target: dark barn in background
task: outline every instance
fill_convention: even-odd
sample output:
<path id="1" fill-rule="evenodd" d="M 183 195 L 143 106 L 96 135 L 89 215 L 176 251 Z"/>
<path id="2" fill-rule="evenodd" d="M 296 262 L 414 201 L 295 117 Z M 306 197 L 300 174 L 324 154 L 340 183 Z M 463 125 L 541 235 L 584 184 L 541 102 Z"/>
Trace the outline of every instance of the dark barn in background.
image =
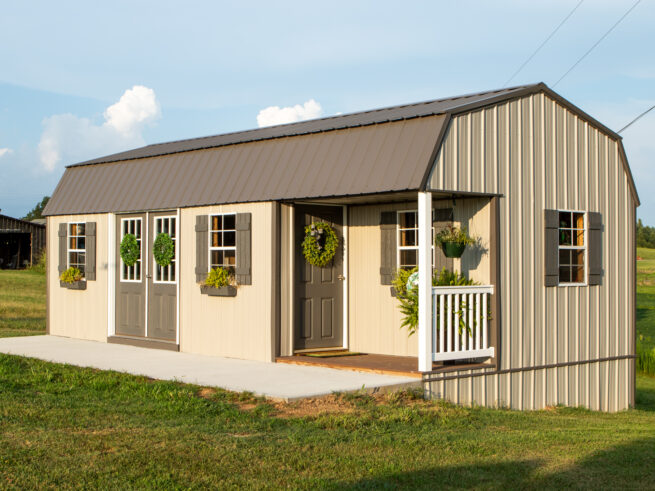
<path id="1" fill-rule="evenodd" d="M 18 269 L 26 267 L 38 261 L 39 256 L 45 247 L 46 241 L 46 230 L 45 225 L 26 221 L 2 215 L 0 215 L 0 269 Z"/>

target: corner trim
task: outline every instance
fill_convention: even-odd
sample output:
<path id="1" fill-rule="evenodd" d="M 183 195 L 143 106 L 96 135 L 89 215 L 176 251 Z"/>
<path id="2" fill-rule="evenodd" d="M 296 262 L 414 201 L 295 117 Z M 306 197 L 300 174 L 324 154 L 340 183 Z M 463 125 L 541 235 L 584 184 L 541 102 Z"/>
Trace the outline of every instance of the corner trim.
<path id="1" fill-rule="evenodd" d="M 452 118 L 452 113 L 446 113 L 445 117 L 435 143 L 432 153 L 431 153 L 427 168 L 421 181 L 419 189 L 421 191 L 426 191 L 431 176 L 436 163 L 436 160 L 448 129 L 449 129 Z"/>

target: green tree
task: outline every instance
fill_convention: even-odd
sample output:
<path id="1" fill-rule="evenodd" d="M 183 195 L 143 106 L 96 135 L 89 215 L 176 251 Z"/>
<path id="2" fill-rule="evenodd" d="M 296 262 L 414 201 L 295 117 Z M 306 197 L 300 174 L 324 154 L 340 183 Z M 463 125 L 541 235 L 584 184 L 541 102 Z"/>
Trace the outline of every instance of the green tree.
<path id="1" fill-rule="evenodd" d="M 21 219 L 29 221 L 31 220 L 43 218 L 42 213 L 44 209 L 50 198 L 49 196 L 44 196 L 43 199 L 25 216 Z"/>
<path id="2" fill-rule="evenodd" d="M 644 226 L 640 218 L 637 223 L 636 233 L 637 239 L 636 237 L 638 247 L 655 248 L 655 227 Z"/>

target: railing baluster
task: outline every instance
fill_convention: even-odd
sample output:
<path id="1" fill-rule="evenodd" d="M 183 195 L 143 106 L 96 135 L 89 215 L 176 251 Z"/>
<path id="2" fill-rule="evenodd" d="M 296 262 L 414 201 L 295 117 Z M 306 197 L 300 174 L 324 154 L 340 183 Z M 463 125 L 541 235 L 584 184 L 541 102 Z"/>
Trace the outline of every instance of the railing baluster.
<path id="1" fill-rule="evenodd" d="M 445 351 L 448 352 L 452 351 L 452 301 L 453 295 L 449 293 L 448 298 L 448 314 L 447 321 L 448 319 L 447 326 L 448 340 L 447 347 Z"/>
<path id="2" fill-rule="evenodd" d="M 459 293 L 455 293 L 455 329 L 452 329 L 456 332 L 452 333 L 455 335 L 455 351 L 459 351 L 459 340 L 460 336 L 459 329 Z"/>
<path id="3" fill-rule="evenodd" d="M 476 349 L 480 349 L 480 338 L 481 320 L 480 316 L 481 310 L 481 295 L 482 294 L 478 293 L 474 295 L 476 299 L 475 302 L 475 310 L 476 308 L 475 317 L 475 343 Z"/>
<path id="4" fill-rule="evenodd" d="M 473 349 L 473 293 L 468 293 L 470 294 L 466 295 L 469 318 L 467 326 L 469 328 L 466 330 L 468 341 L 465 346 L 470 350 Z"/>
<path id="5" fill-rule="evenodd" d="M 445 313 L 444 306 L 445 300 L 444 295 L 440 295 L 440 318 L 439 323 L 440 321 L 439 345 L 439 352 L 444 352 L 445 327 Z"/>
<path id="6" fill-rule="evenodd" d="M 433 332 L 432 339 L 432 353 L 436 352 L 437 343 L 436 338 L 437 340 L 437 325 L 436 321 L 437 317 L 436 315 L 437 311 L 437 301 L 438 297 L 437 293 L 433 288 L 432 292 L 432 296 L 431 300 L 432 306 L 432 334 Z"/>
<path id="7" fill-rule="evenodd" d="M 482 302 L 482 327 L 483 347 L 484 349 L 488 348 L 488 333 L 487 335 L 488 328 L 488 324 L 487 317 L 488 309 L 487 302 L 489 294 L 484 292 Z"/>

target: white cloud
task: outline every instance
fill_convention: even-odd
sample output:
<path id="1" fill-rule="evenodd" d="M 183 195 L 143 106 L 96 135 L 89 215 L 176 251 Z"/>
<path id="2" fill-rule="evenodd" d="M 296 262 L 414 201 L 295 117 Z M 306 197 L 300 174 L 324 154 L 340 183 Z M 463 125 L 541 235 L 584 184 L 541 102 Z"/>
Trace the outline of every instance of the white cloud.
<path id="1" fill-rule="evenodd" d="M 0 148 L 0 158 L 7 154 L 14 153 L 12 152 L 14 151 L 9 148 Z"/>
<path id="2" fill-rule="evenodd" d="M 108 107 L 104 113 L 105 122 L 99 125 L 87 118 L 83 118 L 70 114 L 53 115 L 44 119 L 43 123 L 44 129 L 37 147 L 42 168 L 51 173 L 62 160 L 72 163 L 116 152 L 143 145 L 142 131 L 146 125 L 155 121 L 161 117 L 161 110 L 153 90 L 143 86 L 135 86 L 131 89 L 126 90 L 118 102 Z"/>
<path id="3" fill-rule="evenodd" d="M 316 118 L 322 116 L 322 108 L 320 104 L 313 99 L 311 99 L 302 105 L 298 104 L 292 106 L 280 108 L 279 106 L 271 106 L 261 110 L 257 116 L 257 122 L 259 127 L 269 126 L 295 122 L 305 120 Z"/>
<path id="4" fill-rule="evenodd" d="M 104 114 L 106 121 L 106 125 L 112 127 L 125 136 L 131 136 L 140 131 L 143 124 L 158 119 L 161 115 L 160 107 L 153 90 L 144 86 L 135 86 L 131 89 L 126 90 L 118 102 L 108 107 Z"/>

